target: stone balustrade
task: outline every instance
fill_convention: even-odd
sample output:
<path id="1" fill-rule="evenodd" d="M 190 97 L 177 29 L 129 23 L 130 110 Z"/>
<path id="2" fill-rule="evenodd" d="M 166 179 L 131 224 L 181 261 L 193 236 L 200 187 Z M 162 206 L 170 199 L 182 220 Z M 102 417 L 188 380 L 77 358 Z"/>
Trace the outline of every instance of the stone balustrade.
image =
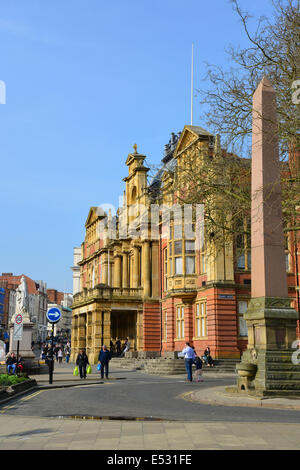
<path id="1" fill-rule="evenodd" d="M 143 288 L 114 287 L 104 285 L 102 286 L 97 286 L 93 288 L 88 289 L 84 289 L 80 292 L 74 295 L 74 300 L 73 307 L 77 305 L 90 299 L 115 300 L 122 298 L 123 299 L 128 298 L 132 299 L 141 300 L 143 292 Z"/>

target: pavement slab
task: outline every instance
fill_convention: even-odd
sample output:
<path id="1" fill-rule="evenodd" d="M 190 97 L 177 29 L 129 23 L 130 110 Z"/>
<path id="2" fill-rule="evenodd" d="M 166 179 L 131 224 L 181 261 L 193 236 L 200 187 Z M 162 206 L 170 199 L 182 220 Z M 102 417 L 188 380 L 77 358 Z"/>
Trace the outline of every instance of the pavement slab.
<path id="1" fill-rule="evenodd" d="M 122 428 L 123 422 L 119 421 L 114 422 L 115 428 L 110 430 L 103 427 L 101 422 L 93 423 L 87 423 L 82 427 L 78 427 L 74 421 L 68 423 L 68 433 L 63 432 L 64 427 L 59 419 L 52 419 L 27 417 L 27 427 L 22 426 L 22 417 L 1 415 L 0 420 L 1 429 L 6 429 L 6 422 L 14 425 L 15 433 L 7 434 L 5 441 L 1 439 L 0 449 L 56 449 L 109 449 L 113 450 L 122 449 L 181 450 L 208 449 L 300 449 L 300 426 L 283 424 L 251 423 L 250 428 L 242 423 L 227 423 L 225 427 L 223 423 L 195 423 L 183 422 L 181 430 L 172 431 L 166 426 L 162 426 L 163 432 L 156 433 L 151 430 L 151 423 L 147 423 L 147 430 L 143 426 L 141 431 L 140 423 L 133 423 L 132 431 L 136 431 L 135 435 L 127 435 Z M 241 433 L 243 426 L 247 430 Z M 36 433 L 44 429 L 44 432 Z"/>

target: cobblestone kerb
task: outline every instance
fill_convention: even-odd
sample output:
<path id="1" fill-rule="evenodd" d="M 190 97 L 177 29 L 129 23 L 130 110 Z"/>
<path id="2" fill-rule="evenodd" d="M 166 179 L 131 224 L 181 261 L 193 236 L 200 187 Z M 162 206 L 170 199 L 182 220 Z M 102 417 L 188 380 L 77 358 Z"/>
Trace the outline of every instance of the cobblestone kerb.
<path id="1" fill-rule="evenodd" d="M 281 397 L 276 398 L 272 397 L 252 397 L 247 395 L 243 396 L 237 396 L 237 394 L 226 391 L 226 387 L 217 387 L 209 389 L 185 392 L 178 397 L 187 401 L 209 405 L 218 406 L 247 407 L 261 407 L 275 409 L 296 410 L 300 410 L 300 397 Z"/>
<path id="2" fill-rule="evenodd" d="M 32 389 L 34 389 L 37 387 L 37 383 L 35 379 L 29 379 L 29 380 L 10 386 L 8 386 L 4 388 L 0 391 L 0 404 L 25 393 L 26 393 Z"/>

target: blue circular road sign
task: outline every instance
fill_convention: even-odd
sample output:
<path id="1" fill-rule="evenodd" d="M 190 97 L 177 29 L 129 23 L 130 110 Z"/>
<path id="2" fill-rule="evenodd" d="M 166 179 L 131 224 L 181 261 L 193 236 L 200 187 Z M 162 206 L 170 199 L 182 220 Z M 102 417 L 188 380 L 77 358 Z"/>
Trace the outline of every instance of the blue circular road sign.
<path id="1" fill-rule="evenodd" d="M 57 308 L 53 307 L 53 308 L 48 309 L 47 314 L 47 318 L 49 322 L 54 323 L 58 322 L 60 320 L 61 316 L 61 311 Z"/>

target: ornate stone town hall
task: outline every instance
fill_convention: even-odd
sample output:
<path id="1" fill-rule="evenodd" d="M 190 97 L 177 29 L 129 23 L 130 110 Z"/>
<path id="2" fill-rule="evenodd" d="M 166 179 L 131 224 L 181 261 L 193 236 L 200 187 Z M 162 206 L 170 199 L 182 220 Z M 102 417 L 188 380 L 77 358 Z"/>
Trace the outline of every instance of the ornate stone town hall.
<path id="1" fill-rule="evenodd" d="M 179 227 L 171 214 L 167 228 L 160 218 L 152 227 L 149 215 L 150 206 L 155 203 L 169 207 L 175 203 L 175 190 L 172 197 L 173 172 L 179 172 L 185 158 L 195 157 L 205 151 L 212 160 L 216 155 L 226 158 L 226 152 L 220 149 L 220 139 L 198 126 L 185 126 L 181 134 L 172 134 L 170 141 L 166 146 L 161 168 L 148 183 L 149 168 L 145 166 L 145 155 L 138 153 L 136 145 L 127 158 L 128 175 L 124 178 L 125 186 L 123 203 L 114 217 L 98 207 L 91 207 L 85 224 L 86 235 L 81 247 L 79 292 L 74 296 L 72 330 L 72 352 L 74 357 L 80 348 L 85 348 L 91 362 L 96 362 L 102 344 L 109 345 L 110 340 L 130 338 L 132 351 L 137 351 L 140 357 L 153 357 L 182 350 L 186 341 L 194 345 L 197 352 L 202 354 L 206 346 L 210 346 L 213 358 L 240 358 L 247 345 L 247 328 L 244 317 L 251 294 L 251 258 L 250 247 L 245 242 L 242 252 L 236 253 L 234 242 L 224 245 L 223 252 L 212 254 L 202 248 L 198 249 L 195 238 L 185 232 L 184 226 Z M 296 291 L 297 279 L 294 254 L 286 250 L 287 281 L 293 306 L 297 309 Z"/>

